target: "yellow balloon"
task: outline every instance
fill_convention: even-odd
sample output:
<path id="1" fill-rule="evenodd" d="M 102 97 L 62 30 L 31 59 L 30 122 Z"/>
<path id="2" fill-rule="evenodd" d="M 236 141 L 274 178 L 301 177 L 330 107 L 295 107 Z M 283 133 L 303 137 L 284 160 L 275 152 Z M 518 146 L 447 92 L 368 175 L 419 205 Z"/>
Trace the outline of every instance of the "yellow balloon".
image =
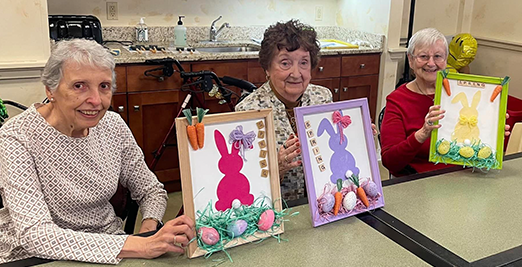
<path id="1" fill-rule="evenodd" d="M 447 62 L 448 68 L 451 72 L 456 72 L 460 69 L 470 64 L 474 60 L 477 50 L 477 42 L 475 38 L 470 34 L 466 33 L 462 33 L 454 36 L 449 45 L 449 53 Z"/>

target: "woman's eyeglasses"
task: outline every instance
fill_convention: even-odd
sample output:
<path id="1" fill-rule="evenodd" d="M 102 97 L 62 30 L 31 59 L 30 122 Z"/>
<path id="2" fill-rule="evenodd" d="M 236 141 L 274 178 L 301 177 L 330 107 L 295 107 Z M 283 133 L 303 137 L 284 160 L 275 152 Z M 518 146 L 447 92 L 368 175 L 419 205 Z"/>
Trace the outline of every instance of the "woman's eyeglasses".
<path id="1" fill-rule="evenodd" d="M 420 63 L 425 63 L 429 61 L 430 57 L 432 57 L 434 62 L 438 63 L 442 62 L 446 59 L 444 55 L 442 55 L 436 54 L 432 56 L 428 55 L 411 55 Z"/>

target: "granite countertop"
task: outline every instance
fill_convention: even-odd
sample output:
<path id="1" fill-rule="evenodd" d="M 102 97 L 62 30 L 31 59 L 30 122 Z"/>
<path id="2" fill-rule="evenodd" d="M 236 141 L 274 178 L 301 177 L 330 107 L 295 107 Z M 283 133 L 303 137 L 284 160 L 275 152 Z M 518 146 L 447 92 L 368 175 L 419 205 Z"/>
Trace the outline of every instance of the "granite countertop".
<path id="1" fill-rule="evenodd" d="M 149 41 L 146 45 L 157 45 L 160 47 L 165 47 L 165 51 L 159 51 L 155 53 L 148 51 L 141 53 L 134 51 L 130 51 L 124 46 L 118 43 L 111 42 L 105 45 L 112 49 L 120 49 L 120 54 L 114 57 L 117 64 L 134 63 L 143 63 L 148 59 L 159 59 L 169 57 L 182 61 L 202 61 L 223 60 L 254 59 L 258 59 L 258 51 L 238 52 L 198 52 L 197 47 L 243 46 L 260 48 L 260 44 L 253 41 L 262 39 L 264 31 L 266 27 L 255 26 L 235 27 L 233 26 L 222 33 L 219 38 L 219 42 L 200 41 L 206 39 L 208 32 L 208 27 L 187 27 L 187 42 L 189 46 L 195 48 L 197 52 L 180 52 L 176 51 L 175 47 L 168 47 L 172 40 L 173 32 L 173 27 L 149 27 Z M 329 26 L 315 27 L 318 39 L 336 39 L 346 41 L 364 41 L 368 44 L 357 49 L 322 49 L 320 53 L 322 56 L 335 55 L 364 54 L 362 53 L 381 53 L 383 45 L 384 37 L 380 35 L 351 30 L 340 27 Z M 104 27 L 103 32 L 104 40 L 133 40 L 134 29 L 131 27 Z"/>
<path id="2" fill-rule="evenodd" d="M 201 61 L 224 60 L 251 59 L 258 59 L 258 51 L 234 52 L 202 52 L 198 51 L 198 47 L 220 47 L 239 46 L 260 48 L 260 45 L 252 41 L 231 41 L 229 42 L 222 42 L 211 44 L 196 44 L 190 47 L 195 47 L 195 52 L 189 52 L 185 51 L 181 52 L 177 51 L 174 47 L 168 47 L 168 44 L 162 43 L 151 43 L 148 45 L 157 45 L 160 47 L 165 47 L 164 51 L 158 51 L 154 53 L 150 51 L 139 53 L 136 51 L 131 51 L 125 46 L 118 44 L 108 44 L 107 46 L 112 49 L 120 49 L 120 55 L 115 56 L 116 64 L 133 63 L 142 63 L 149 59 L 157 59 L 169 57 L 182 61 Z M 362 54 L 365 53 L 378 53 L 383 52 L 381 48 L 362 47 L 357 49 L 321 49 L 320 56 L 336 55 Z"/>

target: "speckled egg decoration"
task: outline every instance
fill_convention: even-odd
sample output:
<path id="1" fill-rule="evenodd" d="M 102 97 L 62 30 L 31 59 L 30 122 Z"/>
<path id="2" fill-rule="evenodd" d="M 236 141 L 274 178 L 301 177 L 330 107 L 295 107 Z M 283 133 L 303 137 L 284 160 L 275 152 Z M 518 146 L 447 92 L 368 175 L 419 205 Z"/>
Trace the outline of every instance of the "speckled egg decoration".
<path id="1" fill-rule="evenodd" d="M 462 157 L 467 158 L 469 158 L 473 156 L 475 152 L 474 152 L 473 148 L 469 147 L 470 146 L 467 146 L 460 148 L 459 153 Z"/>
<path id="2" fill-rule="evenodd" d="M 477 157 L 478 155 L 478 158 L 483 159 L 488 158 L 491 154 L 492 152 L 490 147 L 485 146 L 483 147 L 479 150 Z"/>
<path id="3" fill-rule="evenodd" d="M 378 195 L 378 190 L 377 186 L 374 182 L 370 180 L 363 188 L 367 196 L 374 198 L 375 197 Z"/>
<path id="4" fill-rule="evenodd" d="M 229 224 L 227 228 L 229 236 L 232 238 L 238 237 L 242 235 L 245 231 L 247 227 L 247 222 L 244 220 L 238 220 Z"/>
<path id="5" fill-rule="evenodd" d="M 343 202 L 343 206 L 346 210 L 350 211 L 351 210 L 355 207 L 357 198 L 355 193 L 352 190 L 345 195 Z"/>
<path id="6" fill-rule="evenodd" d="M 201 237 L 201 239 L 205 244 L 210 245 L 214 245 L 220 240 L 220 236 L 216 229 L 211 227 L 201 227 L 199 230 L 199 234 Z"/>
<path id="7" fill-rule="evenodd" d="M 274 222 L 275 216 L 274 211 L 271 209 L 267 209 L 269 210 L 264 211 L 261 215 L 258 222 L 258 226 L 259 230 L 264 231 L 266 231 L 271 228 Z"/>
<path id="8" fill-rule="evenodd" d="M 331 211 L 332 210 L 335 203 L 335 200 L 333 195 L 331 194 L 326 194 L 323 198 L 324 203 L 322 206 L 322 211 L 326 213 Z"/>
<path id="9" fill-rule="evenodd" d="M 439 154 L 444 155 L 448 153 L 450 149 L 450 142 L 446 140 L 445 140 L 441 142 L 438 147 L 437 150 Z"/>

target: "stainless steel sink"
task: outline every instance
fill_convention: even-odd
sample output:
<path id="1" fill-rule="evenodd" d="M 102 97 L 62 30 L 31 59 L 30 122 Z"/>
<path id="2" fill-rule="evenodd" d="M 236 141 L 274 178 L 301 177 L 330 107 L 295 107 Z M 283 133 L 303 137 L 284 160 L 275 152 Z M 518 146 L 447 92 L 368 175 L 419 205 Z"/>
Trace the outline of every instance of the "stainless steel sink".
<path id="1" fill-rule="evenodd" d="M 259 51 L 260 49 L 256 47 L 248 46 L 227 46 L 225 47 L 202 47 L 196 48 L 195 47 L 196 51 L 210 53 L 218 53 L 237 52 L 246 52 Z"/>

